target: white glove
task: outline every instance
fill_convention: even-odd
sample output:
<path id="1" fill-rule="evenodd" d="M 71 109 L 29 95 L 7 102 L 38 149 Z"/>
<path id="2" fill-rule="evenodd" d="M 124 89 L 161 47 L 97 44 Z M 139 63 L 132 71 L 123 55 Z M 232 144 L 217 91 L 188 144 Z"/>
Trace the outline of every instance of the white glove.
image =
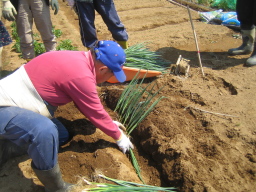
<path id="1" fill-rule="evenodd" d="M 15 8 L 9 0 L 3 0 L 3 17 L 9 21 L 14 21 L 15 19 L 16 14 L 17 16 L 17 12 Z"/>
<path id="2" fill-rule="evenodd" d="M 131 148 L 133 149 L 134 147 L 129 138 L 125 135 L 121 129 L 119 129 L 121 133 L 119 140 L 116 141 L 117 144 L 124 154 L 125 153 Z"/>

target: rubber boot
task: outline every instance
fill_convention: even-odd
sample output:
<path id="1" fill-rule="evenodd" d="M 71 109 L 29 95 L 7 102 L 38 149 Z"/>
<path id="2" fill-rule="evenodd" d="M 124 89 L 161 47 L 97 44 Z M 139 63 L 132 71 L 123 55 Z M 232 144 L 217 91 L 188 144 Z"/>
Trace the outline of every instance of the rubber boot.
<path id="1" fill-rule="evenodd" d="M 31 61 L 33 59 L 26 59 L 27 62 Z"/>
<path id="2" fill-rule="evenodd" d="M 40 181 L 41 181 L 45 188 L 45 192 L 68 192 L 71 190 L 72 184 L 67 183 L 63 181 L 59 166 L 58 162 L 52 169 L 48 170 L 40 170 L 36 169 L 32 161 L 31 166 L 32 168 Z"/>
<path id="3" fill-rule="evenodd" d="M 242 36 L 242 44 L 241 46 L 237 48 L 229 49 L 228 52 L 230 55 L 244 55 L 249 54 L 253 51 L 253 47 L 255 39 L 255 28 L 251 29 L 253 30 L 241 30 Z"/>
<path id="4" fill-rule="evenodd" d="M 22 147 L 18 146 L 14 143 L 6 139 L 1 138 L 0 141 L 0 170 L 4 163 L 5 163 L 12 158 L 20 156 L 27 154 L 27 148 L 26 146 Z"/>
<path id="5" fill-rule="evenodd" d="M 117 42 L 123 49 L 127 49 L 128 48 L 128 44 L 127 41 L 117 41 Z"/>
<path id="6" fill-rule="evenodd" d="M 256 41 L 254 44 L 254 50 L 250 57 L 251 58 L 248 58 L 245 64 L 245 66 L 249 66 L 248 67 L 252 66 L 256 66 Z"/>

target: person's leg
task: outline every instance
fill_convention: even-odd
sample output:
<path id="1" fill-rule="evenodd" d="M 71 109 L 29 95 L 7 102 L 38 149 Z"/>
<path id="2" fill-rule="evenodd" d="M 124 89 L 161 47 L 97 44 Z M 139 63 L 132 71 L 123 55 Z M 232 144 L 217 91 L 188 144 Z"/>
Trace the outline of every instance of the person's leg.
<path id="1" fill-rule="evenodd" d="M 58 147 L 58 131 L 56 125 L 48 118 L 34 112 L 24 109 L 16 107 L 0 107 L 0 136 L 11 141 L 19 146 L 28 146 L 27 149 L 28 154 L 32 160 L 31 166 L 39 179 L 44 185 L 46 191 L 67 191 L 71 185 L 63 181 L 59 166 L 57 161 Z M 9 147 L 4 145 L 3 147 Z M 4 153 L 7 150 L 3 150 Z M 6 154 L 2 154 L 3 157 Z"/>
<path id="2" fill-rule="evenodd" d="M 237 16 L 237 17 L 240 22 L 241 30 L 250 30 L 254 28 L 254 25 L 256 21 L 255 3 L 255 0 L 237 0 L 236 8 Z"/>
<path id="3" fill-rule="evenodd" d="M 61 146 L 67 143 L 69 139 L 69 133 L 65 126 L 57 119 L 56 118 L 52 118 L 51 120 L 57 127 L 59 135 L 59 146 Z M 50 105 L 48 102 L 44 101 L 45 104 L 52 117 L 54 117 L 54 114 L 57 109 L 57 107 Z"/>
<path id="4" fill-rule="evenodd" d="M 113 38 L 124 48 L 124 42 L 126 43 L 128 39 L 128 35 L 126 30 L 119 17 L 116 10 L 113 0 L 99 0 L 95 1 L 95 9 L 102 17 L 102 18 L 107 26 L 109 31 L 111 32 Z"/>
<path id="5" fill-rule="evenodd" d="M 30 8 L 30 3 L 29 5 L 30 0 L 19 0 L 18 12 L 16 18 L 17 32 L 20 39 L 20 46 L 23 58 L 26 60 L 30 60 L 34 58 L 35 56 L 34 48 L 33 43 L 33 34 L 32 30 L 33 18 Z"/>
<path id="6" fill-rule="evenodd" d="M 59 137 L 59 146 L 61 146 L 65 144 L 69 141 L 69 133 L 65 126 L 57 119 L 55 118 L 53 118 L 51 119 L 53 123 L 57 126 Z"/>
<path id="7" fill-rule="evenodd" d="M 34 18 L 35 24 L 41 36 L 47 52 L 50 51 L 55 51 L 56 49 L 56 38 L 52 31 L 52 23 L 51 19 L 49 6 L 47 5 L 45 0 L 34 0 L 31 4 L 31 10 Z"/>
<path id="8" fill-rule="evenodd" d="M 244 23 L 242 27 L 244 28 L 249 27 L 253 28 L 251 29 L 254 33 L 255 36 L 256 17 L 256 1 L 254 0 L 250 0 L 249 4 L 250 8 L 250 9 L 246 10 L 249 12 L 243 14 L 248 14 L 247 16 L 248 22 L 244 21 L 247 19 L 240 18 L 243 19 L 243 23 Z M 251 66 L 256 66 L 256 41 L 254 37 L 253 50 L 253 51 L 250 57 L 246 60 L 245 65 L 246 66 L 250 67 Z"/>
<path id="9" fill-rule="evenodd" d="M 7 30 L 1 20 L 0 21 L 0 38 L 1 36 L 0 41 L 0 77 L 1 79 L 2 65 L 2 54 L 3 46 L 9 45 L 12 41 L 12 40 Z M 2 9 L 0 9 L 0 16 L 2 13 Z"/>
<path id="10" fill-rule="evenodd" d="M 98 40 L 97 37 L 94 21 L 95 21 L 95 16 L 94 3 L 90 3 L 80 2 L 77 1 L 75 5 L 76 11 L 78 15 L 79 21 L 80 30 L 81 40 L 84 46 L 88 48 L 89 48 L 93 47 Z"/>
<path id="11" fill-rule="evenodd" d="M 0 45 L 0 78 L 1 80 L 2 68 L 2 55 L 3 45 Z M 0 3 L 0 20 L 2 17 L 2 0 Z"/>
<path id="12" fill-rule="evenodd" d="M 0 107 L 0 135 L 6 139 L 10 140 L 17 145 L 22 147 L 23 146 L 28 145 L 27 151 L 34 164 L 37 169 L 43 170 L 47 170 L 52 168 L 56 165 L 57 161 L 57 156 L 59 144 L 58 137 L 58 131 L 56 125 L 48 118 L 36 113 L 29 110 L 24 109 L 17 107 Z"/>
<path id="13" fill-rule="evenodd" d="M 16 144 L 11 141 L 7 139 L 6 139 L 0 135 L 0 171 L 2 167 L 8 160 L 9 160 L 15 157 L 21 156 L 27 154 L 28 145 L 25 145 L 21 147 L 16 145 Z"/>
<path id="14" fill-rule="evenodd" d="M 0 78 L 1 80 L 2 72 L 2 53 L 3 47 L 0 47 Z"/>
<path id="15" fill-rule="evenodd" d="M 229 49 L 228 52 L 231 55 L 242 55 L 251 53 L 253 51 L 255 39 L 255 27 L 253 23 L 253 16 L 255 11 L 253 11 L 254 4 L 254 0 L 238 0 L 237 3 L 236 7 L 238 20 L 240 21 L 240 25 L 242 37 L 242 45 L 236 48 Z"/>

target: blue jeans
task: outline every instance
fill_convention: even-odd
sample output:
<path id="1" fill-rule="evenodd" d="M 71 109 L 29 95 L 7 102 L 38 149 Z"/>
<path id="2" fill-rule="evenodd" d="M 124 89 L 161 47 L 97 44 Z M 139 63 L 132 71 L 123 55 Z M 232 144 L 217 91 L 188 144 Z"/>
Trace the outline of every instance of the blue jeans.
<path id="1" fill-rule="evenodd" d="M 82 42 L 85 47 L 90 47 L 90 48 L 96 43 L 98 39 L 97 38 L 95 26 L 94 22 L 95 18 L 95 10 L 100 14 L 105 24 L 107 25 L 108 29 L 111 33 L 113 38 L 117 41 L 127 41 L 128 39 L 128 35 L 124 26 L 120 20 L 120 19 L 117 13 L 113 0 L 94 0 L 93 3 L 89 3 L 76 1 L 76 11 L 78 15 L 79 19 L 80 30 L 81 38 Z"/>
<path id="2" fill-rule="evenodd" d="M 35 167 L 40 170 L 48 170 L 52 168 L 56 165 L 58 156 L 58 149 L 60 144 L 65 142 L 68 140 L 69 136 L 68 132 L 64 126 L 56 119 L 50 119 L 37 113 L 24 109 L 17 107 L 0 107 L 0 136 L 1 136 L 11 141 L 20 146 L 28 146 L 27 152 L 29 156 L 32 160 Z"/>

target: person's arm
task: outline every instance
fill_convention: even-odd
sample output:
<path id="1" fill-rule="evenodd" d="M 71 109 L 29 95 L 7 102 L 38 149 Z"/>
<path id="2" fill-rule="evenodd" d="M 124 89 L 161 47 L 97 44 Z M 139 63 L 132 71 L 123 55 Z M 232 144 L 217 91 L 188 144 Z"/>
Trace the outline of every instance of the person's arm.
<path id="1" fill-rule="evenodd" d="M 107 113 L 103 107 L 99 98 L 98 95 L 95 82 L 93 78 L 87 77 L 83 77 L 85 78 L 79 78 L 72 80 L 71 80 L 66 84 L 64 88 L 67 93 L 72 99 L 76 105 L 79 110 L 97 127 L 102 130 L 102 131 L 116 140 L 120 137 L 120 132 L 116 124 L 114 124 L 111 118 L 108 113 Z"/>
<path id="2" fill-rule="evenodd" d="M 108 135 L 115 139 L 118 146 L 124 153 L 134 146 L 132 144 L 129 139 L 123 132 L 119 127 L 123 126 L 113 121 L 109 114 L 105 110 L 102 105 L 97 92 L 95 81 L 93 78 L 87 77 L 83 77 L 85 78 L 80 78 L 69 81 L 65 86 L 65 90 L 70 96 L 80 111 L 98 128 Z"/>

